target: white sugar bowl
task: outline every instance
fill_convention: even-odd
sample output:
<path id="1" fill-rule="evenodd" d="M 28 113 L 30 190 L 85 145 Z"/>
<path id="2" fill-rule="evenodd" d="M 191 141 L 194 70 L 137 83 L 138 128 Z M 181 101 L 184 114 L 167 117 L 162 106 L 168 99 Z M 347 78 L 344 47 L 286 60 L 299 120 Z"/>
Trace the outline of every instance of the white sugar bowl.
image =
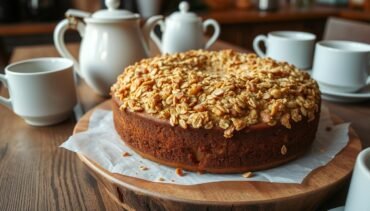
<path id="1" fill-rule="evenodd" d="M 193 13 L 189 11 L 189 4 L 183 1 L 179 5 L 179 12 L 175 12 L 165 19 L 165 21 L 158 21 L 157 25 L 158 23 L 162 32 L 162 40 L 152 31 L 150 35 L 153 40 L 162 53 L 172 53 L 181 52 L 193 49 L 206 49 L 213 45 L 219 36 L 220 32 L 220 27 L 216 20 L 211 19 L 207 19 L 203 23 L 200 17 Z M 213 26 L 214 30 L 213 34 L 208 41 L 206 39 L 204 35 L 205 31 L 209 26 Z"/>

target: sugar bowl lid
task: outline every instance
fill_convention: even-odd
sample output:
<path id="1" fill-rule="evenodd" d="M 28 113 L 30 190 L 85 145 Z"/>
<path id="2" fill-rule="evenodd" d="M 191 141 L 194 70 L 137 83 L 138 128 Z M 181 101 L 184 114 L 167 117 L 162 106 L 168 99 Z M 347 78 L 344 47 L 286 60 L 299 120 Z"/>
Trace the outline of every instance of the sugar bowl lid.
<path id="1" fill-rule="evenodd" d="M 92 19 L 99 20 L 119 20 L 124 19 L 139 18 L 139 15 L 131 12 L 127 10 L 119 9 L 118 8 L 120 4 L 121 3 L 117 0 L 105 0 L 105 4 L 107 8 L 107 9 L 100 10 L 94 13 L 91 17 Z"/>
<path id="2" fill-rule="evenodd" d="M 177 21 L 200 21 L 200 19 L 195 13 L 191 12 L 189 12 L 189 7 L 190 9 L 189 3 L 185 1 L 182 1 L 179 5 L 179 11 L 177 12 L 172 13 L 169 17 L 169 19 Z"/>

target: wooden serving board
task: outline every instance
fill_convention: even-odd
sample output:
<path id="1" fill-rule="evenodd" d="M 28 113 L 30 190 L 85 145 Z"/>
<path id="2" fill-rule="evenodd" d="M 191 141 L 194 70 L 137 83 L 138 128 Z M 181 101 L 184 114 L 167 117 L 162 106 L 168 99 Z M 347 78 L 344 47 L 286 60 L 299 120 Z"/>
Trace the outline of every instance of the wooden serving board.
<path id="1" fill-rule="evenodd" d="M 291 184 L 260 182 L 221 182 L 187 186 L 151 182 L 108 172 L 95 163 L 86 158 L 82 154 L 78 154 L 79 157 L 99 183 L 99 187 L 105 189 L 113 199 L 117 202 L 124 208 L 130 210 L 239 210 L 314 210 L 333 193 L 341 187 L 350 176 L 356 158 L 361 149 L 361 142 L 351 127 L 350 132 L 350 140 L 348 145 L 328 164 L 313 171 L 307 176 L 302 184 Z M 110 101 L 109 99 L 92 110 L 85 114 L 75 126 L 74 133 L 78 133 L 87 129 L 89 120 L 93 110 L 97 108 L 111 110 Z"/>

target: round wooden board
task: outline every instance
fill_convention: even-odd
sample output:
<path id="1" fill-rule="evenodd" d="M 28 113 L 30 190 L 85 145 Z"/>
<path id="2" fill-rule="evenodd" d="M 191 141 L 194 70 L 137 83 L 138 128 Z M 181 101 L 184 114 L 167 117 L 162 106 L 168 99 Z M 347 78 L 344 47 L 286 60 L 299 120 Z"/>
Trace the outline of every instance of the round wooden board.
<path id="1" fill-rule="evenodd" d="M 126 209 L 131 210 L 244 210 L 313 210 L 333 193 L 342 186 L 349 177 L 355 162 L 357 155 L 361 149 L 361 143 L 358 137 L 352 129 L 350 129 L 350 140 L 348 145 L 328 164 L 313 171 L 307 176 L 302 184 L 291 184 L 260 182 L 220 182 L 189 186 L 185 186 L 169 184 L 156 183 L 112 173 L 108 172 L 82 155 L 78 153 L 79 158 L 85 163 L 89 170 L 99 182 L 99 187 L 105 189 L 113 199 Z M 88 126 L 89 118 L 95 108 L 111 110 L 110 100 L 109 99 L 84 115 L 76 125 L 74 131 L 76 133 L 86 130 Z"/>

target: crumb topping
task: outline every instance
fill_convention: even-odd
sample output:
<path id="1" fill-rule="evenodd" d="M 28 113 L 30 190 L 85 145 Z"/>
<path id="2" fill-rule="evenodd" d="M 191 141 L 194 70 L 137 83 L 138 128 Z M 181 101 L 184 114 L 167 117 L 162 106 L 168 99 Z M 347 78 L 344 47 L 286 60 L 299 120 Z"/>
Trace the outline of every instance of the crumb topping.
<path id="1" fill-rule="evenodd" d="M 285 62 L 278 62 L 268 58 L 260 58 L 253 54 L 240 53 L 230 50 L 216 51 L 194 50 L 188 52 L 164 55 L 142 60 L 126 68 L 111 89 L 112 96 L 120 101 L 120 109 L 135 112 L 144 112 L 158 118 L 168 120 L 172 126 L 179 126 L 185 129 L 190 127 L 210 129 L 216 127 L 224 129 L 224 137 L 231 138 L 235 132 L 255 124 L 264 123 L 271 126 L 279 124 L 291 129 L 291 121 L 298 122 L 304 119 L 311 121 L 315 118 L 315 113 L 319 111 L 320 95 L 317 83 L 306 73 Z"/>

